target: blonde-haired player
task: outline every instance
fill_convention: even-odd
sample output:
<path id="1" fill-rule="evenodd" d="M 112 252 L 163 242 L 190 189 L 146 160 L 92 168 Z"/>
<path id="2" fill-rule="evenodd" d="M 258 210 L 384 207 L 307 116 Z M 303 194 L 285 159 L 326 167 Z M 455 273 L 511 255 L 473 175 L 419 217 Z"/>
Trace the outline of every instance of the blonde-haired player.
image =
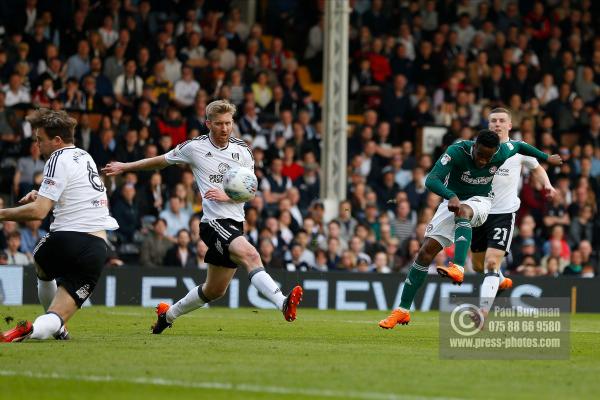
<path id="1" fill-rule="evenodd" d="M 282 311 L 286 320 L 291 322 L 296 319 L 296 311 L 302 295 L 302 288 L 298 286 L 294 287 L 287 297 L 283 295 L 279 287 L 265 270 L 258 252 L 246 239 L 243 234 L 244 208 L 243 203 L 235 203 L 223 192 L 222 181 L 224 173 L 232 167 L 241 166 L 254 169 L 252 151 L 244 141 L 230 137 L 233 130 L 233 117 L 236 111 L 236 106 L 222 99 L 210 103 L 206 109 L 207 117 L 206 124 L 210 131 L 207 135 L 203 135 L 182 143 L 164 155 L 128 163 L 111 162 L 103 170 L 109 176 L 121 174 L 128 171 L 161 169 L 176 163 L 189 164 L 203 198 L 203 215 L 200 225 L 201 238 L 209 248 L 204 259 L 209 265 L 206 282 L 191 290 L 187 295 L 172 306 L 161 302 L 157 307 L 157 321 L 152 328 L 153 333 L 158 334 L 171 325 L 176 318 L 223 296 L 227 289 L 239 265 L 247 270 L 251 284 Z"/>

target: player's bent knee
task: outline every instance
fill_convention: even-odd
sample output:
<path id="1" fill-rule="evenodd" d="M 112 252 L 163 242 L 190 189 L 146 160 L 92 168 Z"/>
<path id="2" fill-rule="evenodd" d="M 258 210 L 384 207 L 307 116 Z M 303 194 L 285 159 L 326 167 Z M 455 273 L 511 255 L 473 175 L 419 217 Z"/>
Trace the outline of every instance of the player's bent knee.
<path id="1" fill-rule="evenodd" d="M 500 267 L 500 263 L 495 260 L 486 260 L 485 263 L 485 271 L 498 271 Z"/>
<path id="2" fill-rule="evenodd" d="M 458 217 L 462 218 L 471 219 L 473 216 L 473 211 L 471 207 L 467 205 L 463 204 L 462 204 L 459 209 L 457 216 Z"/>

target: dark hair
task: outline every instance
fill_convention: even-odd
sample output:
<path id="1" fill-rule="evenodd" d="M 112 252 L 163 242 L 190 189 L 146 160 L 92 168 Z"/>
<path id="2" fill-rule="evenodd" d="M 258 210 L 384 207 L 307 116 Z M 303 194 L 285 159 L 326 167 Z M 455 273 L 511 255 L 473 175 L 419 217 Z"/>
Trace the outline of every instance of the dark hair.
<path id="1" fill-rule="evenodd" d="M 74 130 L 77 124 L 77 119 L 70 117 L 64 110 L 57 111 L 44 108 L 40 108 L 31 115 L 26 117 L 26 119 L 31 125 L 33 129 L 43 128 L 47 136 L 51 139 L 58 136 L 66 143 L 74 143 Z"/>
<path id="2" fill-rule="evenodd" d="M 167 219 L 161 218 L 159 218 L 154 221 L 153 226 L 156 227 L 160 222 L 164 223 L 165 226 L 168 226 L 168 224 L 166 220 Z"/>
<path id="3" fill-rule="evenodd" d="M 476 144 L 481 145 L 485 147 L 492 148 L 498 148 L 500 142 L 499 137 L 496 133 L 492 131 L 487 129 L 482 129 L 484 130 L 480 130 L 476 139 Z"/>

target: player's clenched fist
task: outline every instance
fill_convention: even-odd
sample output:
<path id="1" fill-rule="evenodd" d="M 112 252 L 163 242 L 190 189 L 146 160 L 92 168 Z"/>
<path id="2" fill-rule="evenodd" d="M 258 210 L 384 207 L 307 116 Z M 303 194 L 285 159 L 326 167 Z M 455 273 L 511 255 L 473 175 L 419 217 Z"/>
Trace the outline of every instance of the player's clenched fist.
<path id="1" fill-rule="evenodd" d="M 548 157 L 547 161 L 549 164 L 557 166 L 562 164 L 563 161 L 562 160 L 559 154 L 553 154 Z"/>
<path id="2" fill-rule="evenodd" d="M 459 210 L 461 203 L 458 197 L 457 196 L 453 196 L 455 197 L 450 198 L 448 202 L 448 207 L 449 211 L 454 212 L 452 213 L 457 213 Z"/>

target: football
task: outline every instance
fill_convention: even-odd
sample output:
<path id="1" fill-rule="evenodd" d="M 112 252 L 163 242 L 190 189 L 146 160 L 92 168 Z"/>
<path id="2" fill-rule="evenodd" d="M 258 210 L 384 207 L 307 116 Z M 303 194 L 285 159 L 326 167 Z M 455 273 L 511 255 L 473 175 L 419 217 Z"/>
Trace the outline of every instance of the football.
<path id="1" fill-rule="evenodd" d="M 255 196 L 258 184 L 257 179 L 253 171 L 245 167 L 231 168 L 223 175 L 223 187 L 226 194 L 235 202 L 246 202 L 252 200 Z"/>

